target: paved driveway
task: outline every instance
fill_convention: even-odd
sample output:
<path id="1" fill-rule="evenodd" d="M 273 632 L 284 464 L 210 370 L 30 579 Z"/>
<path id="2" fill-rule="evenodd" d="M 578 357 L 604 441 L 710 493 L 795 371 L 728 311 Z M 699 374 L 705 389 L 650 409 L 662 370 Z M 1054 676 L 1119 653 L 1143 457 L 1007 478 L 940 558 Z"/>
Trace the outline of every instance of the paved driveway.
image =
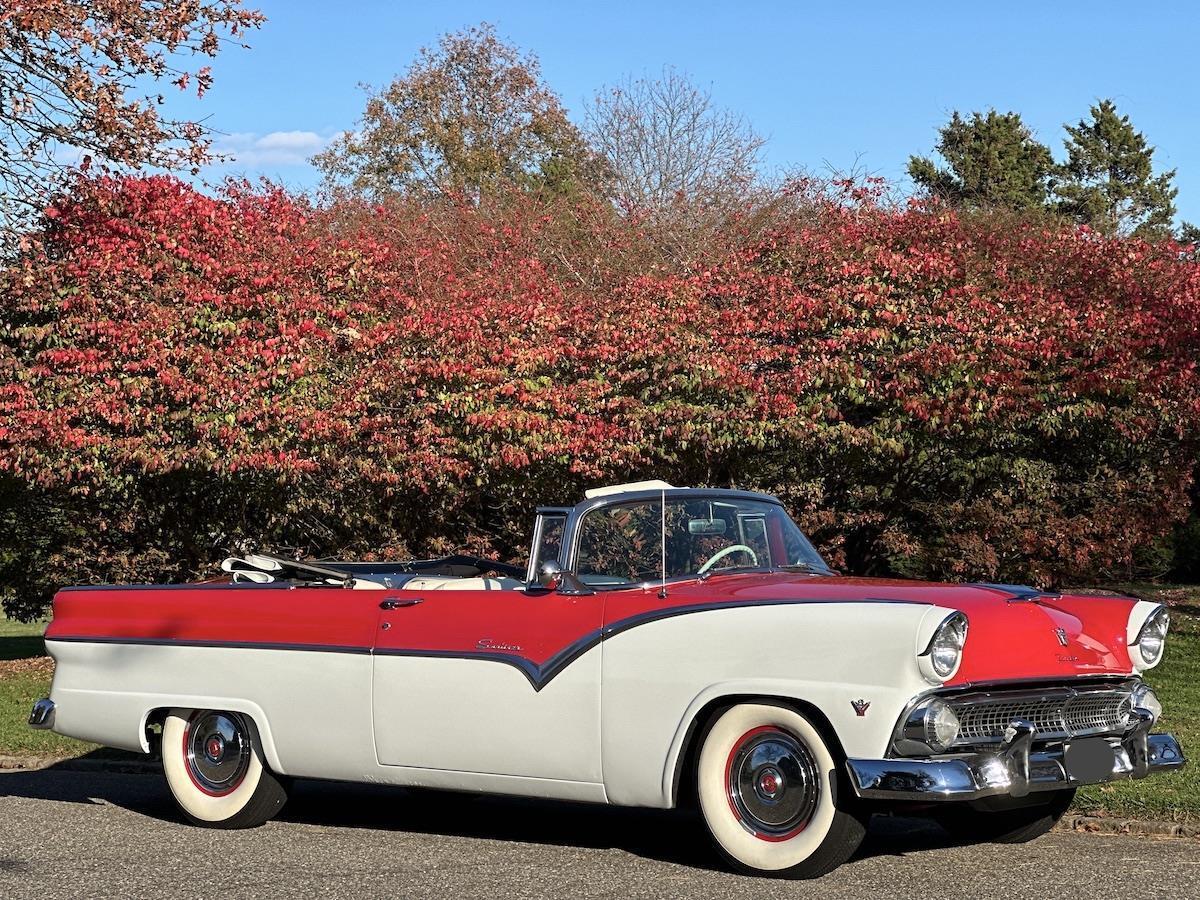
<path id="1" fill-rule="evenodd" d="M 717 867 L 696 821 L 668 813 L 319 783 L 299 783 L 281 819 L 253 831 L 225 832 L 188 827 L 178 822 L 161 778 L 152 776 L 48 771 L 0 774 L 0 897 L 147 897 L 155 895 L 221 897 L 488 897 L 544 898 L 807 897 L 887 898 L 1200 897 L 1200 842 L 1057 833 L 1021 847 L 956 846 L 938 829 L 907 820 L 877 820 L 858 858 L 819 882 L 785 882 L 736 876 Z"/>

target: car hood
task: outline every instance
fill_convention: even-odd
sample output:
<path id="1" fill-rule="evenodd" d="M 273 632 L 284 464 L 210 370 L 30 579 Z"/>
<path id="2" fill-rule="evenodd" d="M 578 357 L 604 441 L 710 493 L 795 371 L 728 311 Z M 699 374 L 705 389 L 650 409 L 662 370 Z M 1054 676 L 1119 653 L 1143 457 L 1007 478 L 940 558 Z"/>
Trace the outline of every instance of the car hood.
<path id="1" fill-rule="evenodd" d="M 673 600 L 717 600 L 717 595 L 734 601 L 791 600 L 806 602 L 894 602 L 927 604 L 962 611 L 970 622 L 960 670 L 948 685 L 1004 680 L 1131 674 L 1133 670 L 1126 642 L 1127 621 L 1137 599 L 1113 595 L 1051 595 L 1029 600 L 1000 587 L 867 578 L 831 577 L 786 573 L 746 573 L 672 586 Z"/>

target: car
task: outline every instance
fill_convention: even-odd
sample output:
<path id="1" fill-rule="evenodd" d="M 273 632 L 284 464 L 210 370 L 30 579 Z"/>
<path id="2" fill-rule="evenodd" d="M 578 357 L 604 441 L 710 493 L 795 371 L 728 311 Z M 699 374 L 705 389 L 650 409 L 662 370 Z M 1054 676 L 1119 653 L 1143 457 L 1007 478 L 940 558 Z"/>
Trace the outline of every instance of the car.
<path id="1" fill-rule="evenodd" d="M 1079 785 L 1138 778 L 1183 767 L 1184 753 L 1173 735 L 1153 732 L 1161 703 L 1142 677 L 1163 655 L 1169 615 L 1163 606 L 1129 597 L 1062 594 L 1002 584 L 947 584 L 841 576 L 831 569 L 774 496 L 731 489 L 680 488 L 652 481 L 591 490 L 577 506 L 538 508 L 525 567 L 464 556 L 401 562 L 303 562 L 261 553 L 225 560 L 222 579 L 199 584 L 71 587 L 58 592 L 44 640 L 56 666 L 51 695 L 34 706 L 31 725 L 111 747 L 160 753 L 167 783 L 184 816 L 195 824 L 236 829 L 260 825 L 279 811 L 292 778 L 328 779 L 647 807 L 697 809 L 719 851 L 735 868 L 762 875 L 821 876 L 853 855 L 874 812 L 932 816 L 966 839 L 1018 842 L 1043 834 L 1063 815 Z"/>

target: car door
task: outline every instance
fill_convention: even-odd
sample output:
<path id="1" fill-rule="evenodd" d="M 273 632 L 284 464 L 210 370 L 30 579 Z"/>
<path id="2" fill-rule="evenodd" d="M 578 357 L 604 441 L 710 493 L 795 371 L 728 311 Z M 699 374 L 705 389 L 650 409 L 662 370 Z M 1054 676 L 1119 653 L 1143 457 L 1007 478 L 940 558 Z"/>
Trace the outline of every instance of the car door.
<path id="1" fill-rule="evenodd" d="M 460 590 L 452 589 L 387 591 L 382 598 L 374 651 L 372 707 L 376 751 L 380 764 L 600 783 L 600 631 L 604 617 L 601 595 L 572 595 L 540 589 Z"/>

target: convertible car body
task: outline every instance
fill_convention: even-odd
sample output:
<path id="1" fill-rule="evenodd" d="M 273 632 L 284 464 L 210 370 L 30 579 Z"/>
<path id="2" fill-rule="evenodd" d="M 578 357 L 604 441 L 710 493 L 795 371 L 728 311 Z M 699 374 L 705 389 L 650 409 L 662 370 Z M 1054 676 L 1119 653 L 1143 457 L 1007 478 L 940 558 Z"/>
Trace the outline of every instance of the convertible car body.
<path id="1" fill-rule="evenodd" d="M 749 871 L 813 877 L 851 855 L 873 810 L 925 812 L 983 839 L 1022 841 L 1048 830 L 1081 784 L 1139 777 L 1184 765 L 1183 751 L 1172 735 L 1152 733 L 1161 706 L 1139 674 L 1160 662 L 1168 612 L 1158 605 L 1120 596 L 1071 596 L 995 584 L 943 584 L 841 577 L 830 570 L 776 500 L 764 495 L 643 483 L 593 491 L 575 507 L 538 510 L 528 565 L 522 568 L 465 557 L 398 563 L 302 563 L 265 556 L 225 560 L 226 580 L 192 585 L 66 588 L 57 595 L 45 645 L 57 663 L 51 696 L 35 705 L 30 724 L 114 747 L 161 753 L 171 791 L 192 822 L 229 827 L 258 825 L 282 806 L 288 776 L 418 786 L 655 807 L 697 803 L 721 853 Z"/>

